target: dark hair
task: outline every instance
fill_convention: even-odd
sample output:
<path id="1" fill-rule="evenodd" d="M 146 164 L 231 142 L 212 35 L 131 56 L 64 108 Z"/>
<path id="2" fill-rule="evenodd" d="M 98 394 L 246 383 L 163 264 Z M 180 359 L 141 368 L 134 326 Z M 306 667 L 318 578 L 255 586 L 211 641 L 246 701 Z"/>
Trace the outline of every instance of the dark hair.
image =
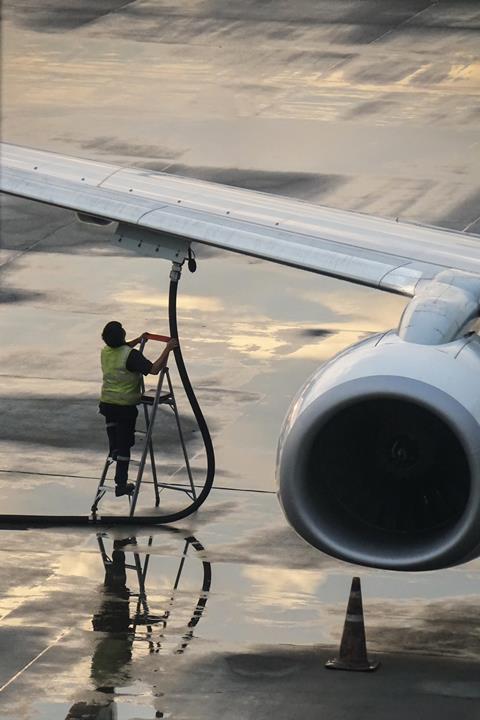
<path id="1" fill-rule="evenodd" d="M 125 344 L 125 339 L 126 335 L 125 331 L 120 322 L 116 321 L 111 321 L 107 323 L 102 332 L 102 338 L 106 344 L 110 347 L 115 348 L 119 347 Z"/>

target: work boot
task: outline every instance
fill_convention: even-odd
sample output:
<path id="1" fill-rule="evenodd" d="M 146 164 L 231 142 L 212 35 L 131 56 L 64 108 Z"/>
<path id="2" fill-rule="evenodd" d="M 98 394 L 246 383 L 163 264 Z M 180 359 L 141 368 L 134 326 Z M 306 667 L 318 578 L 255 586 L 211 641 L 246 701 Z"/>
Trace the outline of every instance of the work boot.
<path id="1" fill-rule="evenodd" d="M 133 493 L 135 489 L 135 483 L 117 483 L 115 490 L 115 496 L 117 497 L 125 495 L 129 495 Z"/>

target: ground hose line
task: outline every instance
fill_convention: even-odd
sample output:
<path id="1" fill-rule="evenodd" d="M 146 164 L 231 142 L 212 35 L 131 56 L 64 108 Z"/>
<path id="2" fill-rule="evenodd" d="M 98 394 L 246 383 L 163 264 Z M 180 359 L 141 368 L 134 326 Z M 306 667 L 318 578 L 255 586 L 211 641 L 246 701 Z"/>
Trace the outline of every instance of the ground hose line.
<path id="1" fill-rule="evenodd" d="M 30 527 L 104 525 L 162 525 L 171 523 L 184 519 L 196 511 L 205 501 L 208 496 L 213 485 L 215 470 L 215 457 L 213 445 L 209 430 L 188 375 L 181 350 L 180 343 L 173 351 L 180 378 L 203 439 L 207 460 L 206 480 L 200 493 L 186 509 L 163 516 L 147 515 L 129 516 L 102 515 L 98 513 L 94 516 L 48 515 L 0 515 L 0 527 L 7 526 Z M 172 269 L 169 291 L 169 304 L 168 308 L 170 337 L 178 339 L 177 306 L 178 283 L 180 275 L 180 269 Z"/>

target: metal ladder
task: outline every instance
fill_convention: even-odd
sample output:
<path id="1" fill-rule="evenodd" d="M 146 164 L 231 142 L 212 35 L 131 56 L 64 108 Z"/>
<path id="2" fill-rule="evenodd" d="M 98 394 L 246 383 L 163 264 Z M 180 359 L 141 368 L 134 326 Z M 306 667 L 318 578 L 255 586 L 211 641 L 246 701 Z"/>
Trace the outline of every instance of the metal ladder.
<path id="1" fill-rule="evenodd" d="M 143 376 L 141 382 L 141 399 L 140 403 L 143 407 L 145 426 L 145 430 L 135 430 L 135 435 L 143 438 L 143 446 L 141 452 L 140 461 L 130 459 L 130 465 L 138 465 L 135 488 L 132 494 L 127 495 L 130 507 L 129 515 L 133 518 L 142 483 L 153 484 L 155 496 L 155 506 L 158 507 L 160 502 L 160 492 L 165 489 L 184 492 L 191 500 L 195 500 L 197 496 L 176 402 L 168 366 L 161 369 L 155 395 L 149 396 L 145 394 L 145 386 Z M 178 484 L 159 482 L 158 480 L 152 434 L 159 405 L 165 405 L 171 408 L 175 418 L 178 435 L 182 451 L 189 482 L 189 487 L 184 487 Z M 107 477 L 111 466 L 117 461 L 108 455 L 106 459 L 91 509 L 91 514 L 94 519 L 97 515 L 98 505 L 107 492 L 115 492 L 115 485 L 107 484 Z M 166 343 L 170 338 L 149 333 L 147 338 L 140 343 L 140 352 L 144 349 L 147 340 L 158 340 Z M 148 455 L 149 457 L 152 476 L 152 481 L 144 480 L 143 477 Z M 168 387 L 163 391 L 164 383 Z"/>

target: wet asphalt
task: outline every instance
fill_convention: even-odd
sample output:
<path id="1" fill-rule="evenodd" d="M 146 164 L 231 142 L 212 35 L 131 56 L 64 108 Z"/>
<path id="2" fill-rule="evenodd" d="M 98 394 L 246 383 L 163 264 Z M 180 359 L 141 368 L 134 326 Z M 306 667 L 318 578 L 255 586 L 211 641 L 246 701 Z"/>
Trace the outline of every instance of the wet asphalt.
<path id="1" fill-rule="evenodd" d="M 295 392 L 319 364 L 366 334 L 396 326 L 405 301 L 341 282 L 199 247 L 197 274 L 183 273 L 180 289 L 179 320 L 184 355 L 214 438 L 217 457 L 216 486 L 201 512 L 171 529 L 77 529 L 1 531 L 0 664 L 0 711 L 3 718 L 199 718 L 396 717 L 477 718 L 480 706 L 478 608 L 480 561 L 440 572 L 411 574 L 369 570 L 340 563 L 309 548 L 286 525 L 274 493 L 275 447 L 282 419 Z M 4 1 L 3 140 L 86 157 L 188 175 L 345 208 L 480 232 L 480 173 L 478 129 L 480 11 L 476 2 L 267 2 L 192 2 L 53 0 L 39 4 Z M 122 253 L 109 242 L 113 230 L 78 224 L 69 212 L 3 196 L 0 254 L 0 391 L 2 407 L 0 477 L 2 513 L 88 514 L 106 449 L 102 419 L 97 413 L 99 333 L 108 319 L 121 319 L 131 335 L 144 331 L 166 332 L 168 264 Z M 334 654 L 340 638 L 351 576 L 362 577 L 369 651 L 383 662 L 374 675 L 329 673 L 322 666 Z M 185 483 L 172 416 L 164 411 L 157 431 L 158 463 L 162 479 Z M 173 368 L 172 373 L 196 482 L 201 486 L 205 465 L 200 439 Z M 180 491 L 164 491 L 160 507 L 179 507 L 186 498 Z M 105 509 L 126 512 L 126 500 L 108 498 Z M 146 488 L 139 511 L 152 511 L 152 488 Z"/>

